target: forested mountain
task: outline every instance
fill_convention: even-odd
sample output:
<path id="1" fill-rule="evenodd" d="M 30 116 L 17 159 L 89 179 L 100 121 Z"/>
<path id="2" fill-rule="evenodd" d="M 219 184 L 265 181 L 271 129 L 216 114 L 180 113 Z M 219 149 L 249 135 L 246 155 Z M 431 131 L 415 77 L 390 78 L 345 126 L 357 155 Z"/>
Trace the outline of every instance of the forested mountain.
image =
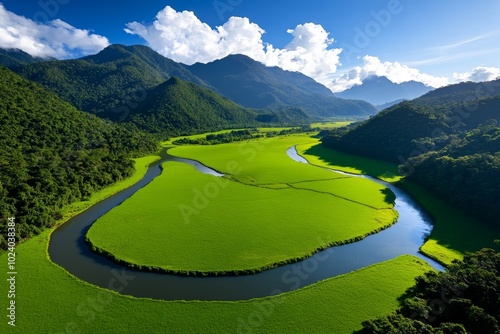
<path id="1" fill-rule="evenodd" d="M 500 123 L 500 95 L 497 89 L 499 80 L 487 83 L 469 83 L 456 85 L 436 90 L 421 98 L 399 104 L 380 113 L 369 120 L 358 124 L 349 129 L 333 131 L 322 139 L 324 145 L 340 150 L 399 163 L 402 171 L 407 174 L 407 178 L 416 181 L 456 206 L 489 223 L 500 227 L 500 208 L 495 202 L 500 196 Z"/>
<path id="2" fill-rule="evenodd" d="M 394 83 L 385 77 L 377 76 L 370 76 L 363 80 L 361 85 L 351 87 L 351 88 L 339 93 L 334 94 L 338 97 L 346 99 L 357 99 L 366 101 L 374 105 L 382 105 L 403 99 L 408 100 L 414 99 L 434 89 L 427 86 L 422 83 L 413 81 L 398 84 Z"/>
<path id="3" fill-rule="evenodd" d="M 146 46 L 134 46 L 112 45 L 95 55 L 74 60 L 54 61 L 32 64 L 15 70 L 29 80 L 40 83 L 57 94 L 63 99 L 81 110 L 97 114 L 101 116 L 113 118 L 120 114 L 117 110 L 124 106 L 132 106 L 141 102 L 147 90 L 164 82 L 174 75 L 187 80 L 202 84 L 200 80 L 194 76 L 181 65 L 161 56 Z"/>
<path id="4" fill-rule="evenodd" d="M 219 95 L 207 89 L 203 89 L 194 84 L 185 82 L 174 76 L 166 82 L 149 91 L 144 101 L 127 116 L 124 121 L 129 122 L 150 133 L 163 134 L 169 136 L 229 128 L 251 126 L 257 126 L 257 113 L 250 111 Z"/>
<path id="5" fill-rule="evenodd" d="M 430 92 L 414 100 L 415 103 L 423 105 L 445 104 L 454 103 L 453 104 L 471 102 L 477 100 L 500 95 L 500 79 L 491 81 L 478 83 L 472 82 L 465 82 L 453 85 L 450 85 Z"/>
<path id="6" fill-rule="evenodd" d="M 132 109 L 122 121 L 133 124 L 144 131 L 166 137 L 184 134 L 205 132 L 231 128 L 253 127 L 262 125 L 307 124 L 310 120 L 309 116 L 301 110 L 293 109 L 286 109 L 275 111 L 255 111 L 242 107 L 212 91 L 184 81 L 176 77 L 173 77 L 166 82 L 150 90 L 143 102 L 139 104 L 137 108 Z"/>
<path id="7" fill-rule="evenodd" d="M 37 233 L 60 216 L 60 210 L 65 204 L 85 199 L 95 191 L 112 184 L 131 175 L 134 167 L 130 158 L 157 151 L 157 143 L 149 136 L 100 119 L 95 116 L 79 111 L 46 89 L 19 76 L 6 68 L 0 66 L 0 235 L 6 235 L 6 217 L 16 216 L 16 229 L 18 238 L 24 238 Z M 5 247 L 5 240 L 0 236 L 0 247 Z"/>
<path id="8" fill-rule="evenodd" d="M 376 113 L 375 107 L 363 101 L 353 101 L 336 98 L 330 90 L 301 73 L 285 71 L 277 67 L 268 67 L 243 55 L 231 55 L 223 59 L 206 64 L 198 63 L 187 67 L 194 74 L 213 87 L 221 94 L 243 106 L 258 109 L 277 108 L 285 106 L 300 108 L 313 115 L 327 117 L 338 117 L 365 118 Z"/>
<path id="9" fill-rule="evenodd" d="M 183 65 L 166 58 L 146 46 L 134 46 L 112 45 L 97 54 L 79 59 L 59 61 L 49 61 L 21 66 L 15 66 L 15 70 L 27 79 L 40 83 L 80 110 L 91 112 L 105 118 L 122 121 L 123 109 L 133 109 L 142 103 L 149 90 L 163 83 L 174 76 L 186 81 L 214 91 L 247 108 L 273 110 L 295 110 L 300 109 L 313 116 L 362 119 L 376 113 L 376 108 L 365 101 L 353 101 L 336 98 L 330 90 L 306 76 L 297 72 L 284 71 L 277 67 L 268 67 L 245 56 L 235 55 L 207 64 Z"/>
<path id="10" fill-rule="evenodd" d="M 0 65 L 9 68 L 13 68 L 18 67 L 24 65 L 35 63 L 50 60 L 46 59 L 34 57 L 23 51 L 18 49 L 4 49 L 0 48 Z"/>

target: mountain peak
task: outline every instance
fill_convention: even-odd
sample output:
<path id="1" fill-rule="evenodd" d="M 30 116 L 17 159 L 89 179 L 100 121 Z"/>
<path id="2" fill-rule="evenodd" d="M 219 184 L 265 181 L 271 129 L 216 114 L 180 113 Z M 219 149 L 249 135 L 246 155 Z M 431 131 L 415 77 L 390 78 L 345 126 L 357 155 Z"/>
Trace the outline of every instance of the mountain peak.
<path id="1" fill-rule="evenodd" d="M 171 78 L 164 83 L 164 85 L 178 85 L 186 83 L 179 78 L 175 76 L 172 76 Z"/>
<path id="2" fill-rule="evenodd" d="M 432 90 L 433 88 L 427 86 L 420 82 L 413 81 L 405 82 L 398 84 L 391 81 L 391 80 L 384 76 L 371 75 L 364 79 L 361 85 L 354 86 L 342 92 L 336 94 L 336 96 L 343 98 L 364 100 L 375 105 L 384 105 L 393 101 L 405 99 L 410 100 L 418 97 Z"/>
<path id="3" fill-rule="evenodd" d="M 301 108 L 313 115 L 330 117 L 348 114 L 354 116 L 365 117 L 376 112 L 374 107 L 362 101 L 346 101 L 336 98 L 329 89 L 302 73 L 287 71 L 277 67 L 269 67 L 247 56 L 239 54 L 235 54 L 206 64 L 197 63 L 187 67 L 191 72 L 213 87 L 221 94 L 241 105 L 249 108 L 262 109 L 278 109 L 282 107 L 290 107 Z"/>
<path id="4" fill-rule="evenodd" d="M 112 44 L 105 48 L 95 55 L 87 56 L 82 58 L 83 60 L 90 61 L 94 63 L 99 64 L 115 61 L 121 59 L 127 58 L 133 55 L 128 51 L 124 45 L 118 44 Z"/>

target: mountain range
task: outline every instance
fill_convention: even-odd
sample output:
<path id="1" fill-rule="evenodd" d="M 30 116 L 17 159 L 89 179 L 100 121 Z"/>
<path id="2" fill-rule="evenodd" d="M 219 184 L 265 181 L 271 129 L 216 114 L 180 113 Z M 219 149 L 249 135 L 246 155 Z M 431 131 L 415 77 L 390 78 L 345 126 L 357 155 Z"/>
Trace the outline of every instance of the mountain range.
<path id="1" fill-rule="evenodd" d="M 324 117 L 365 118 L 376 113 L 376 109 L 364 101 L 339 99 L 329 89 L 301 73 L 286 71 L 276 67 L 268 67 L 243 55 L 231 55 L 223 59 L 206 64 L 198 63 L 188 67 L 194 74 L 216 89 L 217 92 L 246 107 L 258 109 L 274 109 L 285 106 L 300 108 L 314 116 Z"/>
<path id="2" fill-rule="evenodd" d="M 9 67 L 27 79 L 41 84 L 81 110 L 93 113 L 102 117 L 114 119 L 113 111 L 126 105 L 140 104 L 145 92 L 163 83 L 174 76 L 182 80 L 211 90 L 230 99 L 243 107 L 270 111 L 291 108 L 299 108 L 312 117 L 320 117 L 360 119 L 366 118 L 376 113 L 378 109 L 364 101 L 339 99 L 329 89 L 301 73 L 286 71 L 276 67 L 268 67 L 243 55 L 234 55 L 206 64 L 196 64 L 189 66 L 175 62 L 162 56 L 146 46 L 111 45 L 97 54 L 74 60 L 31 61 L 27 60 L 13 64 L 7 56 L 14 51 L 8 51 L 6 57 L 0 59 L 0 64 Z"/>
<path id="3" fill-rule="evenodd" d="M 370 76 L 363 80 L 361 85 L 354 86 L 342 92 L 336 94 L 337 97 L 348 99 L 357 99 L 366 101 L 374 105 L 379 106 L 380 111 L 404 100 L 411 100 L 420 96 L 434 89 L 423 84 L 424 83 L 413 81 L 405 82 L 397 84 L 382 76 Z"/>

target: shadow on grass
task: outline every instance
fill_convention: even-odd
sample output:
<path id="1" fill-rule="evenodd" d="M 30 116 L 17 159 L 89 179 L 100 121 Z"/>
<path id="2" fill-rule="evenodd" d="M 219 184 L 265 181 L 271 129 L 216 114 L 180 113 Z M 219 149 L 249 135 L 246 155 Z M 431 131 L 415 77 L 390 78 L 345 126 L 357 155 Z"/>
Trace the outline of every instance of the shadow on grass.
<path id="1" fill-rule="evenodd" d="M 395 181 L 401 177 L 398 171 L 397 165 L 387 162 L 358 156 L 349 154 L 328 148 L 325 147 L 321 144 L 317 144 L 307 149 L 304 153 L 318 158 L 323 163 L 332 167 L 332 168 L 339 167 L 348 172 L 365 174 L 389 181 L 393 180 Z"/>
<path id="2" fill-rule="evenodd" d="M 397 186 L 403 189 L 420 203 L 433 219 L 433 228 L 429 238 L 435 241 L 436 247 L 427 247 L 427 254 L 440 262 L 447 257 L 457 257 L 439 248 L 444 247 L 462 253 L 473 252 L 485 247 L 492 248 L 500 251 L 500 245 L 494 243 L 494 239 L 500 239 L 500 230 L 488 226 L 473 218 L 466 215 L 458 209 L 453 207 L 440 198 L 434 195 L 419 185 L 401 178 L 395 164 L 349 154 L 327 148 L 319 143 L 307 149 L 304 153 L 317 158 L 322 163 L 335 169 L 343 170 L 347 172 L 367 174 L 391 182 L 397 182 Z M 391 201 L 392 192 L 384 194 L 387 200 Z"/>
<path id="3" fill-rule="evenodd" d="M 442 199 L 431 193 L 421 186 L 409 181 L 404 180 L 404 182 L 398 182 L 397 186 L 401 188 L 414 197 L 431 216 L 434 222 L 432 231 L 429 238 L 436 241 L 437 245 L 458 251 L 463 254 L 467 252 L 473 252 L 485 247 L 500 250 L 500 245 L 494 243 L 494 240 L 500 238 L 500 230 L 493 228 L 466 214 L 448 204 Z"/>
<path id="4" fill-rule="evenodd" d="M 384 195 L 384 201 L 387 203 L 394 203 L 396 199 L 396 195 L 388 188 L 384 188 L 379 191 Z"/>

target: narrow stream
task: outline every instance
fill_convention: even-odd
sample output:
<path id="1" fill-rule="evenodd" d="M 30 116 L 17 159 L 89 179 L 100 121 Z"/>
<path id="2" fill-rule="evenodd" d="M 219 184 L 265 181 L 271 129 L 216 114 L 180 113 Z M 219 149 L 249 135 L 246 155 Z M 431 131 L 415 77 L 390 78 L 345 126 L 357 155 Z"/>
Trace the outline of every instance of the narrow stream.
<path id="1" fill-rule="evenodd" d="M 84 241 L 86 232 L 97 219 L 127 199 L 162 173 L 161 164 L 166 161 L 177 161 L 193 165 L 198 171 L 220 177 L 222 174 L 193 160 L 177 158 L 164 153 L 162 159 L 152 164 L 143 179 L 133 186 L 93 206 L 59 227 L 52 234 L 48 249 L 51 260 L 77 277 L 94 285 L 113 290 L 125 295 L 166 300 L 242 300 L 267 296 L 300 288 L 330 277 L 336 276 L 405 254 L 410 254 L 420 257 L 439 270 L 443 270 L 442 266 L 419 253 L 418 249 L 432 229 L 429 218 L 412 198 L 396 187 L 373 178 L 373 180 L 391 189 L 396 195 L 395 207 L 399 213 L 399 221 L 389 228 L 355 243 L 330 248 L 298 263 L 282 266 L 253 275 L 227 277 L 188 277 L 159 273 L 143 272 L 127 268 L 91 251 Z M 307 163 L 292 147 L 287 153 L 292 158 L 298 161 Z M 352 175 L 358 177 L 367 176 Z"/>

